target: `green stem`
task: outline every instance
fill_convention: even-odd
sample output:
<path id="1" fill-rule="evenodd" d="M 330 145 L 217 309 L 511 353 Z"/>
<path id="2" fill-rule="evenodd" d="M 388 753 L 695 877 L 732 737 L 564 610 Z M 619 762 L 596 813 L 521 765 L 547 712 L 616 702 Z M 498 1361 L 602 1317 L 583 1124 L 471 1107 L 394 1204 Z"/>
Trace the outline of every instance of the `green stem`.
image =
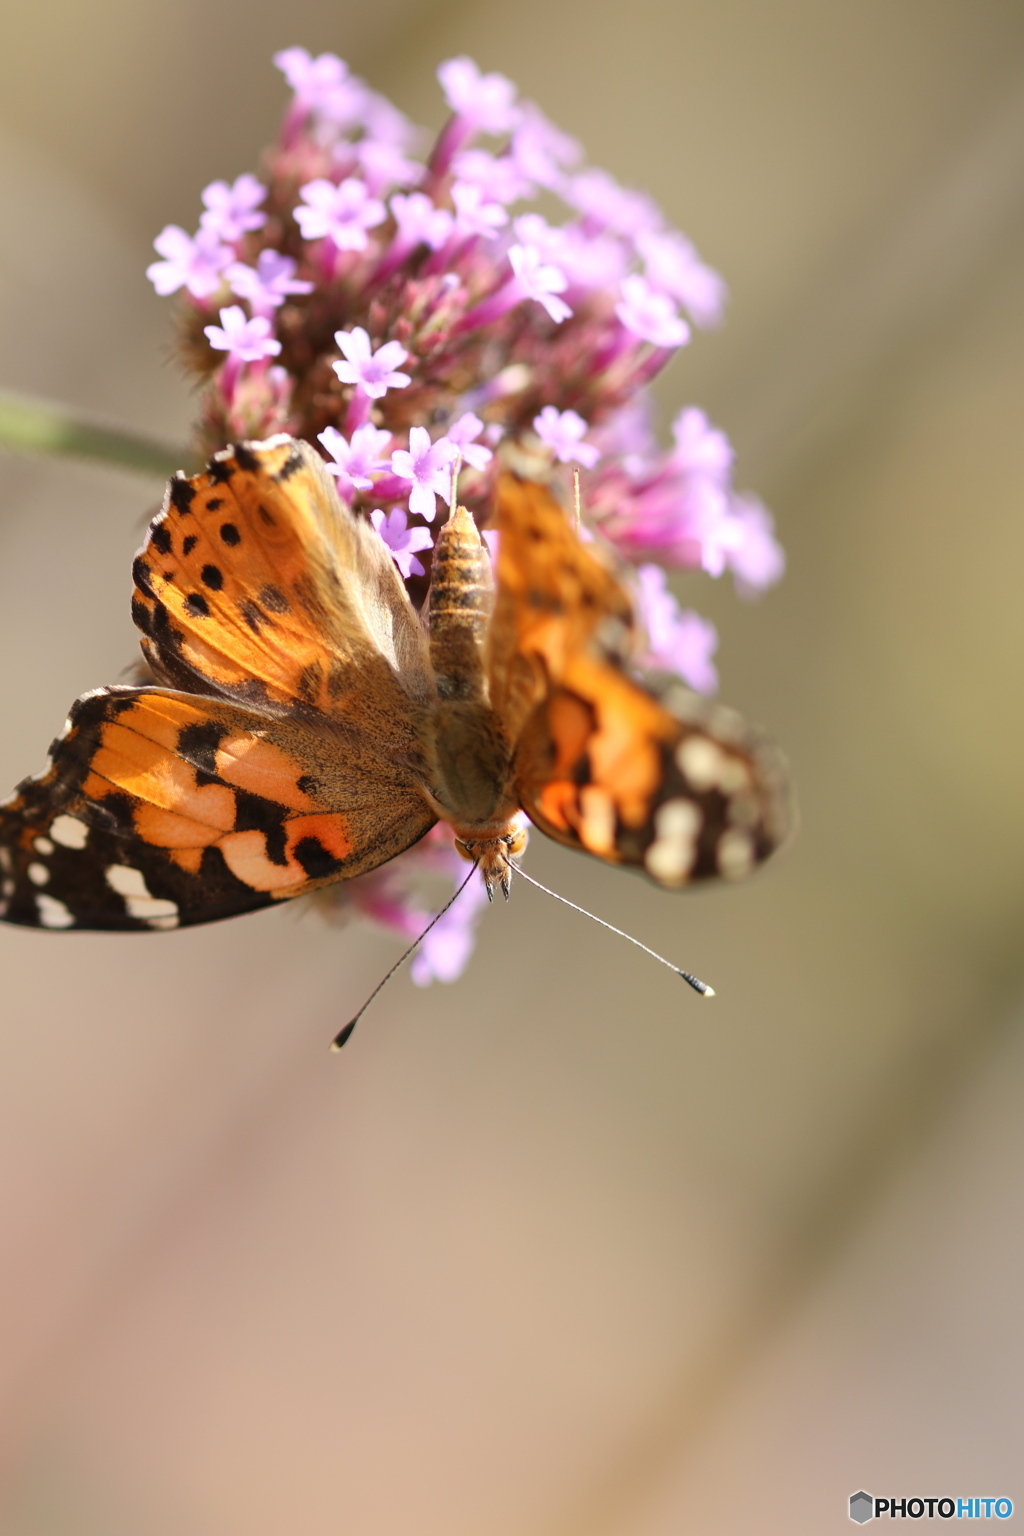
<path id="1" fill-rule="evenodd" d="M 16 451 L 71 456 L 95 460 L 165 480 L 177 469 L 191 466 L 192 456 L 187 450 L 128 431 L 101 425 L 73 407 L 0 390 L 0 446 Z"/>

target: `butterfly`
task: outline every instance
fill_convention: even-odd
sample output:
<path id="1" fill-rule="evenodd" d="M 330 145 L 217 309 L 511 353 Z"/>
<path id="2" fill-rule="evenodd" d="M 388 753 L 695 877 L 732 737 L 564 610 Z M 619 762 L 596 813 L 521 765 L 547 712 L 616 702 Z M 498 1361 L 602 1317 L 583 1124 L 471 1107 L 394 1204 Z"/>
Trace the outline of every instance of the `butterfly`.
<path id="1" fill-rule="evenodd" d="M 584 545 L 549 488 L 504 473 L 498 481 L 496 574 L 471 514 L 458 507 L 438 535 L 424 617 L 417 614 L 386 545 L 366 519 L 343 504 L 315 449 L 283 435 L 218 451 L 198 476 L 175 475 L 133 566 L 132 608 L 151 682 L 96 689 L 77 699 L 40 775 L 26 779 L 0 809 L 0 915 L 9 923 L 52 929 L 162 930 L 227 918 L 369 872 L 417 842 L 440 819 L 451 825 L 459 850 L 505 893 L 527 836 L 524 817 L 557 842 L 644 872 L 663 887 L 747 874 L 780 844 L 788 824 L 785 778 L 777 755 L 731 712 L 692 693 L 676 678 L 640 680 L 633 669 L 637 625 L 628 591 L 595 543 Z"/>

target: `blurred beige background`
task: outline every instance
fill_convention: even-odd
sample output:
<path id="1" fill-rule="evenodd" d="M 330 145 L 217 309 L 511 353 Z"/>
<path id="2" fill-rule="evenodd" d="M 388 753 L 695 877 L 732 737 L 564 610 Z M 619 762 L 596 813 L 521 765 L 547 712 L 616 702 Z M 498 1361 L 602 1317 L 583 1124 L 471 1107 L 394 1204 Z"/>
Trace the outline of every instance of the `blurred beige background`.
<path id="1" fill-rule="evenodd" d="M 664 410 L 700 402 L 737 443 L 739 478 L 773 506 L 791 564 L 784 584 L 753 607 L 703 578 L 677 588 L 720 625 L 723 696 L 772 729 L 793 760 L 804 814 L 800 842 L 750 887 L 675 898 L 534 840 L 527 868 L 715 982 L 713 1006 L 680 994 L 663 971 L 522 885 L 508 909 L 487 913 L 470 973 L 452 988 L 393 983 L 342 1058 L 324 1047 L 396 953 L 387 937 L 284 909 L 205 930 L 130 939 L 0 931 L 0 1536 L 749 1536 L 847 1531 L 848 1494 L 1023 1497 L 1024 1013 L 1024 12 L 1017 0 L 476 0 L 294 0 L 285 13 L 261 0 L 39 0 L 4 12 L 0 30 L 0 384 L 61 397 L 172 440 L 185 437 L 191 404 L 168 359 L 168 309 L 143 279 L 153 236 L 169 220 L 194 228 L 203 184 L 251 168 L 286 99 L 269 54 L 290 43 L 337 51 L 421 123 L 441 122 L 433 66 L 458 51 L 511 75 L 623 182 L 647 186 L 732 286 L 729 324 L 681 354 L 662 383 Z M 0 456 L 0 793 L 35 766 L 77 692 L 116 677 L 133 655 L 127 564 L 159 485 L 95 467 Z"/>

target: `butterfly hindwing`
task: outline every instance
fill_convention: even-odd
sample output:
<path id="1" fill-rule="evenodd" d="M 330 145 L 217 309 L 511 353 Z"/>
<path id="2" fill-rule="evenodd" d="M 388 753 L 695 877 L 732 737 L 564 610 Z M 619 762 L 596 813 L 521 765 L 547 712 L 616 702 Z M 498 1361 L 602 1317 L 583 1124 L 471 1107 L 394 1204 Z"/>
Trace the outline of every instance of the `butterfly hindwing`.
<path id="1" fill-rule="evenodd" d="M 492 687 L 515 725 L 514 791 L 525 812 L 549 836 L 610 862 L 638 866 L 662 885 L 674 888 L 706 877 L 738 878 L 752 869 L 780 844 L 789 824 L 782 769 L 776 755 L 732 712 L 701 699 L 676 679 L 643 683 L 629 668 L 634 622 L 629 595 L 596 552 L 578 539 L 561 507 L 542 486 L 505 477 L 499 491 L 499 586 L 491 651 Z"/>
<path id="2" fill-rule="evenodd" d="M 403 770 L 373 759 L 360 773 L 358 761 L 332 758 L 317 735 L 304 726 L 279 722 L 231 704 L 155 688 L 111 688 L 85 695 L 76 702 L 43 774 L 25 781 L 0 810 L 0 915 L 10 922 L 42 927 L 147 930 L 190 925 L 242 913 L 375 867 L 416 841 L 435 820 Z"/>

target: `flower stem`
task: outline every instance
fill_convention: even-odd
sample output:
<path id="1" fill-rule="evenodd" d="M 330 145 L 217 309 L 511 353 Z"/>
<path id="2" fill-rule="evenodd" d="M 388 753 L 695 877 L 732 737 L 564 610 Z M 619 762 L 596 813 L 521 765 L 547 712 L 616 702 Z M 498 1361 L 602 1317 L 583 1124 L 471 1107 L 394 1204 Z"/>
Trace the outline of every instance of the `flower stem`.
<path id="1" fill-rule="evenodd" d="M 70 456 L 96 460 L 160 479 L 167 479 L 176 469 L 191 466 L 193 455 L 187 450 L 125 430 L 101 425 L 73 407 L 60 403 L 41 400 L 0 389 L 0 446 L 14 451 Z"/>

